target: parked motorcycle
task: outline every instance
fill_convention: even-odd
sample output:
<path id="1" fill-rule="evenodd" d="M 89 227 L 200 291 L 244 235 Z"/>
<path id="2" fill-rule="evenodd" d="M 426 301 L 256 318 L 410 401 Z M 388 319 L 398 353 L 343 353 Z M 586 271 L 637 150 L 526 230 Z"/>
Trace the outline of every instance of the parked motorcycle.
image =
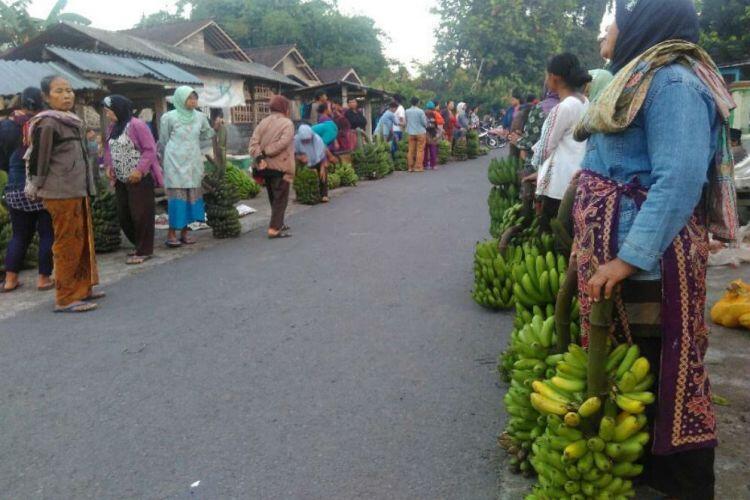
<path id="1" fill-rule="evenodd" d="M 508 143 L 507 139 L 501 136 L 498 129 L 493 129 L 485 125 L 481 125 L 478 130 L 479 139 L 481 144 L 491 150 L 499 149 L 505 147 Z"/>

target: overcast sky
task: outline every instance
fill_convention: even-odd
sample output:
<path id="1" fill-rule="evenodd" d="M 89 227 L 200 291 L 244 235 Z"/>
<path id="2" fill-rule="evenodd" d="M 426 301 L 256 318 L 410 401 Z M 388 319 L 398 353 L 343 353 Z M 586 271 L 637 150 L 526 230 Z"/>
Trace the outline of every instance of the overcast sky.
<path id="1" fill-rule="evenodd" d="M 362 14 L 371 17 L 390 39 L 386 43 L 386 56 L 408 64 L 413 60 L 425 63 L 431 59 L 434 42 L 434 34 L 438 22 L 437 18 L 429 13 L 430 8 L 437 3 L 433 0 L 339 0 L 339 6 L 346 14 Z M 159 0 L 128 0 L 124 1 L 92 0 L 69 0 L 66 11 L 79 13 L 91 19 L 94 27 L 113 30 L 131 28 L 140 18 L 143 13 L 148 14 L 166 8 L 170 9 L 174 2 Z M 54 4 L 56 0 L 32 0 L 30 10 L 33 16 L 42 17 L 46 15 Z"/>

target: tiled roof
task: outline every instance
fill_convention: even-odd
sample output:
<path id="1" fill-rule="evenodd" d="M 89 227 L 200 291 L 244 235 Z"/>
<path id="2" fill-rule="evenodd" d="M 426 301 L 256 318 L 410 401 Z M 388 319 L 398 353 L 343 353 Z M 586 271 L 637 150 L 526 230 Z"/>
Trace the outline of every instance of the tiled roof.
<path id="1" fill-rule="evenodd" d="M 60 64 L 52 62 L 46 62 L 42 63 L 23 60 L 8 61 L 0 59 L 0 73 L 2 77 L 0 81 L 0 95 L 7 96 L 22 92 L 26 87 L 39 87 L 41 80 L 47 76 L 57 74 L 65 77 L 69 82 L 74 90 L 96 89 L 100 86 L 92 81 L 82 77 L 76 73 Z"/>
<path id="2" fill-rule="evenodd" d="M 156 80 L 173 83 L 194 84 L 201 84 L 201 80 L 195 76 L 170 63 L 161 62 L 96 52 L 92 52 L 53 46 L 46 46 L 47 50 L 82 72 L 118 76 L 129 78 L 150 78 Z"/>
<path id="3" fill-rule="evenodd" d="M 287 53 L 296 47 L 294 44 L 286 44 L 282 45 L 261 47 L 243 49 L 245 52 L 254 62 L 262 64 L 272 68 L 278 64 Z"/>

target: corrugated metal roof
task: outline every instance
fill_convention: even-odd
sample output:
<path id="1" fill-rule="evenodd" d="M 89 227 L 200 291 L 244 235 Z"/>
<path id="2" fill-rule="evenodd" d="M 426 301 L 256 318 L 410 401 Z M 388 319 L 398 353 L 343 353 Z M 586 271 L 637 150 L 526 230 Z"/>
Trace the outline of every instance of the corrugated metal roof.
<path id="1" fill-rule="evenodd" d="M 41 63 L 22 60 L 10 61 L 0 60 L 0 95 L 9 96 L 22 92 L 26 87 L 39 87 L 41 80 L 46 76 L 58 74 L 65 77 L 69 82 L 74 90 L 82 90 L 99 88 L 98 84 L 81 76 L 60 64 L 52 62 Z"/>
<path id="2" fill-rule="evenodd" d="M 98 53 L 47 45 L 46 49 L 82 72 L 116 76 L 128 78 L 150 78 L 164 82 L 174 83 L 197 84 L 201 83 L 199 78 L 181 69 L 170 63 L 151 61 L 109 54 Z"/>
<path id="3" fill-rule="evenodd" d="M 138 55 L 153 59 L 167 61 L 184 66 L 205 69 L 275 82 L 294 87 L 300 87 L 298 83 L 262 64 L 226 59 L 204 53 L 195 52 L 178 47 L 173 47 L 157 42 L 146 40 L 120 32 L 113 32 L 66 22 L 62 22 L 56 27 L 72 29 L 110 47 L 115 51 Z"/>

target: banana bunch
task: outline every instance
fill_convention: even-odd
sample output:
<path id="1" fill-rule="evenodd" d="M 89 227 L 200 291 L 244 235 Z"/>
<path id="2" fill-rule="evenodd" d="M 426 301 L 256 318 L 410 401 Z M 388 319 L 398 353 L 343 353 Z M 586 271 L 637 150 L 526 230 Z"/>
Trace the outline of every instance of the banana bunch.
<path id="1" fill-rule="evenodd" d="M 513 307 L 513 284 L 511 280 L 511 270 L 512 264 L 506 260 L 504 256 L 498 252 L 498 240 L 492 239 L 477 243 L 474 260 L 475 285 L 471 295 L 479 305 L 494 309 L 507 309 Z"/>
<path id="2" fill-rule="evenodd" d="M 553 249 L 554 245 L 553 238 L 547 234 L 543 236 L 544 243 L 541 248 L 530 244 L 523 245 L 523 259 L 513 267 L 513 291 L 516 302 L 527 308 L 537 305 L 554 304 L 558 293 L 567 271 L 567 261 L 564 256 L 555 254 Z"/>
<path id="3" fill-rule="evenodd" d="M 507 158 L 503 159 L 495 159 L 491 160 L 488 171 L 488 178 L 491 184 L 498 186 L 510 184 L 518 185 L 519 181 L 519 171 L 522 165 L 518 160 L 511 158 Z"/>
<path id="4" fill-rule="evenodd" d="M 491 190 L 488 202 L 490 209 L 490 234 L 496 238 L 501 238 L 507 229 L 517 225 L 524 225 L 525 219 L 521 214 L 522 207 L 521 203 L 514 203 L 498 194 L 501 190 L 495 187 Z"/>
<path id="5" fill-rule="evenodd" d="M 611 389 L 605 402 L 597 397 L 587 397 L 588 354 L 582 347 L 572 344 L 557 364 L 554 375 L 545 380 L 532 380 L 531 407 L 547 417 L 547 426 L 544 434 L 532 444 L 530 460 L 539 477 L 539 482 L 526 500 L 570 498 L 607 498 L 618 499 L 634 496 L 631 478 L 642 474 L 643 466 L 636 463 L 642 456 L 649 439 L 645 406 L 653 401 L 653 394 L 647 391 L 655 380 L 645 357 L 640 357 L 637 346 L 620 345 L 609 352 L 606 362 L 606 370 Z"/>
<path id="6" fill-rule="evenodd" d="M 500 439 L 500 443 L 511 456 L 511 467 L 520 472 L 531 473 L 531 468 L 529 451 L 533 443 L 545 431 L 546 420 L 533 405 L 531 399 L 533 395 L 532 386 L 554 372 L 554 368 L 562 359 L 562 355 L 551 354 L 556 345 L 556 340 L 554 316 L 549 315 L 545 320 L 542 314 L 537 314 L 523 328 L 514 330 L 511 336 L 510 350 L 516 357 L 509 372 L 510 387 L 504 398 L 505 408 L 510 417 L 505 431 Z"/>

